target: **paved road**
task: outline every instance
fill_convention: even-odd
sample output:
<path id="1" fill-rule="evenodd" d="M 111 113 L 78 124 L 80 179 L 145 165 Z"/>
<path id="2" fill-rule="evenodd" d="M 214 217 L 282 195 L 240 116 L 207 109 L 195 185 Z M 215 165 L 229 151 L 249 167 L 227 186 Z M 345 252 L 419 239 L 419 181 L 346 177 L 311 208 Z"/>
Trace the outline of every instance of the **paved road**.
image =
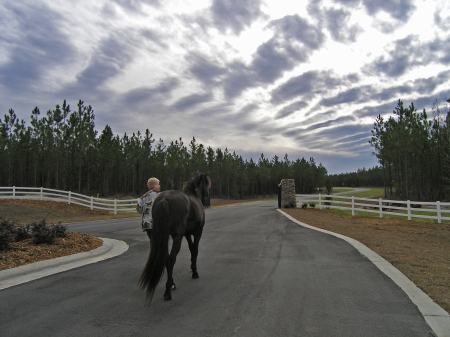
<path id="1" fill-rule="evenodd" d="M 200 279 L 194 280 L 190 278 L 188 247 L 184 241 L 173 275 L 178 288 L 173 294 L 173 301 L 163 301 L 163 283 L 157 288 L 151 308 L 144 307 L 144 295 L 137 287 L 137 281 L 148 254 L 148 238 L 140 231 L 138 218 L 70 225 L 70 230 L 90 233 L 102 237 L 123 240 L 131 247 L 123 255 L 0 291 L 0 336 L 9 336 L 267 336 L 429 336 L 430 329 L 418 310 L 397 286 L 349 244 L 332 236 L 299 226 L 275 210 L 276 202 L 265 202 L 211 210 L 207 210 L 207 222 L 201 243 L 198 263 Z"/>

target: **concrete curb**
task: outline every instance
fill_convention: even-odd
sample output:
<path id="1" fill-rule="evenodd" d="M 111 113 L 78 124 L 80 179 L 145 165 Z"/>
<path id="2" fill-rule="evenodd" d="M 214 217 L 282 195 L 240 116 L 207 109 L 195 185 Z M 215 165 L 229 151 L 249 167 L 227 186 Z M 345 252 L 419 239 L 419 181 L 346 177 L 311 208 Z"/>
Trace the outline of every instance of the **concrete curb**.
<path id="1" fill-rule="evenodd" d="M 361 254 L 365 256 L 386 275 L 394 281 L 407 295 L 418 308 L 422 315 L 433 331 L 438 337 L 450 337 L 450 315 L 436 303 L 403 274 L 389 262 L 360 242 L 351 238 L 332 232 L 308 225 L 295 219 L 278 208 L 277 210 L 282 214 L 292 221 L 304 227 L 332 235 L 348 242 L 358 250 Z"/>
<path id="2" fill-rule="evenodd" d="M 105 260 L 125 253 L 129 247 L 125 242 L 117 240 L 105 238 L 99 238 L 103 240 L 103 245 L 100 247 L 91 251 L 52 259 L 38 262 L 15 268 L 8 269 L 0 272 L 0 290 L 37 279 L 79 267 L 89 264 Z"/>

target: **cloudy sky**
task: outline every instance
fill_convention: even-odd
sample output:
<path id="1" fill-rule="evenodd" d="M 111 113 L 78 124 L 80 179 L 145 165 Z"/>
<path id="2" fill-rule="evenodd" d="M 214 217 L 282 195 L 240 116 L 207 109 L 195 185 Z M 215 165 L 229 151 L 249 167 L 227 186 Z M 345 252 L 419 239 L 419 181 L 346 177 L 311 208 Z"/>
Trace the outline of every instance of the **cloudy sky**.
<path id="1" fill-rule="evenodd" d="M 450 96 L 450 1 L 375 0 L 294 1 L 290 0 L 128 0 L 26 1 L 7 0 L 0 3 L 0 117 L 11 108 L 29 125 L 31 110 L 37 105 L 43 114 L 66 99 L 74 110 L 79 99 L 93 107 L 99 133 L 108 123 L 115 134 L 121 135 L 149 129 L 155 138 L 169 142 L 181 137 L 187 145 L 194 135 L 199 143 L 215 148 L 227 148 L 248 159 L 288 154 L 290 159 L 313 157 L 332 173 L 348 172 L 375 166 L 377 162 L 368 143 L 376 115 L 390 115 L 400 97 L 407 106 L 413 101 L 419 110 L 426 108 L 430 116 L 434 101 L 445 102 Z"/>

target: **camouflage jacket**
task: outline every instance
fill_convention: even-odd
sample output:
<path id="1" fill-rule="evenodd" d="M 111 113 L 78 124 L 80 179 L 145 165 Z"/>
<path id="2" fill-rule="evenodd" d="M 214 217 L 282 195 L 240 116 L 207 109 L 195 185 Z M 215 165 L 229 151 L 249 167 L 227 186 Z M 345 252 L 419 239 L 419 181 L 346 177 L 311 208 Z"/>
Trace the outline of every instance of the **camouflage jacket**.
<path id="1" fill-rule="evenodd" d="M 150 190 L 138 199 L 136 209 L 138 213 L 142 214 L 142 220 L 141 225 L 143 232 L 147 229 L 151 229 L 152 227 L 152 206 L 154 201 L 158 195 L 159 193 L 156 192 L 152 190 Z"/>

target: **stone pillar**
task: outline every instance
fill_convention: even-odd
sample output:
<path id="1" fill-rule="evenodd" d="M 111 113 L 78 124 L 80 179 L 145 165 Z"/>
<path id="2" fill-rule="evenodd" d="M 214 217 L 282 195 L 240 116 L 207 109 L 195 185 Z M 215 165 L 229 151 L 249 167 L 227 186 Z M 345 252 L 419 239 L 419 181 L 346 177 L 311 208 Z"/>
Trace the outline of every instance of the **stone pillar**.
<path id="1" fill-rule="evenodd" d="M 294 179 L 283 179 L 281 182 L 281 207 L 284 208 L 296 208 L 296 207 L 295 184 Z"/>

